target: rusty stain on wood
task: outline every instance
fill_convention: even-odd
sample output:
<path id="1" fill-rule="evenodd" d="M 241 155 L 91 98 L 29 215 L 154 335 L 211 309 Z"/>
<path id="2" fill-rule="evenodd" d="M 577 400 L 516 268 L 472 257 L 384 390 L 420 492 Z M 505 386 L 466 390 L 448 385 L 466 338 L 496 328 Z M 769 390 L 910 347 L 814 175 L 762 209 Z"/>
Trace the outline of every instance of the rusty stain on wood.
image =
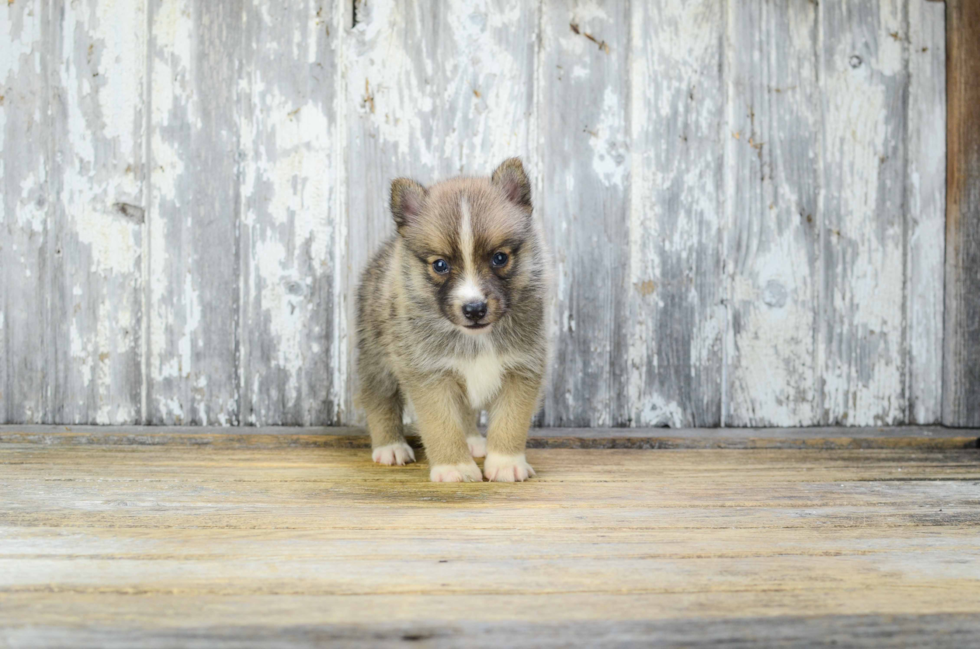
<path id="1" fill-rule="evenodd" d="M 611 53 L 608 44 L 604 41 L 597 40 L 591 33 L 581 31 L 577 23 L 570 23 L 570 28 L 573 33 L 583 36 L 597 45 L 599 49 L 607 54 Z"/>
<path id="2" fill-rule="evenodd" d="M 640 295 L 645 297 L 651 295 L 656 289 L 656 283 L 652 280 L 645 280 L 637 284 L 637 289 Z"/>
<path id="3" fill-rule="evenodd" d="M 370 83 L 368 79 L 365 79 L 365 88 L 363 102 L 364 104 L 369 106 L 371 114 L 375 113 L 375 109 L 374 96 L 370 89 Z"/>

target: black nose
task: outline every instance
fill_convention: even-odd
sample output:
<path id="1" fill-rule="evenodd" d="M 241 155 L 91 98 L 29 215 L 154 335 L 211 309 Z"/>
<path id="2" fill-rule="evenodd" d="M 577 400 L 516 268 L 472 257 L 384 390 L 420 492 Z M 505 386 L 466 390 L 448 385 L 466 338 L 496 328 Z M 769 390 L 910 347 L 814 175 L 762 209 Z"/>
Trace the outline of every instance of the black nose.
<path id="1" fill-rule="evenodd" d="M 466 318 L 475 322 L 483 318 L 487 312 L 487 302 L 472 302 L 463 305 L 462 310 Z"/>

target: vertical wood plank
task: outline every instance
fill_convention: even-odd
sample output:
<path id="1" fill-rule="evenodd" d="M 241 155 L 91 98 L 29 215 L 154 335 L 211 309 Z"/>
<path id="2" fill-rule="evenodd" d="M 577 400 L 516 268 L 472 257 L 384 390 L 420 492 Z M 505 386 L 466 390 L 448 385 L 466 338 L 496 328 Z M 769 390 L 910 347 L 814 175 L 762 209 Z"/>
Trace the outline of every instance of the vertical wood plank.
<path id="1" fill-rule="evenodd" d="M 723 333 L 725 329 L 721 230 L 723 197 L 723 144 L 721 140 L 725 116 L 725 89 L 723 71 L 724 10 L 714 1 L 659 0 L 630 3 L 633 40 L 631 72 L 632 114 L 631 118 L 632 184 L 630 195 L 629 268 L 629 397 L 633 424 L 645 426 L 715 426 L 720 423 Z M 603 251 L 610 264 L 622 264 L 617 249 Z M 575 187 L 576 193 L 587 193 L 590 188 Z M 585 264 L 580 272 L 595 272 Z M 599 289 L 586 283 L 586 290 Z M 590 260 L 573 260 L 576 265 Z"/>
<path id="2" fill-rule="evenodd" d="M 390 180 L 405 175 L 427 184 L 454 175 L 488 175 L 505 158 L 529 153 L 529 125 L 534 93 L 534 51 L 537 5 L 529 2 L 441 0 L 437 2 L 399 2 L 381 0 L 357 3 L 347 49 L 348 190 L 349 210 L 346 291 L 346 331 L 354 332 L 354 302 L 360 273 L 375 250 L 394 229 L 388 209 Z M 343 420 L 348 423 L 361 421 L 362 413 L 353 411 L 354 381 L 350 381 Z M 349 373 L 354 363 L 354 335 L 347 335 Z M 539 173 L 531 163 L 529 172 Z"/>
<path id="3" fill-rule="evenodd" d="M 150 194 L 148 220 L 148 325 L 145 422 L 152 424 L 235 424 L 239 422 L 238 384 L 239 244 L 239 67 L 242 56 L 243 4 L 234 0 L 154 0 L 152 4 L 150 48 Z"/>
<path id="4" fill-rule="evenodd" d="M 629 95 L 628 59 L 630 43 L 628 3 L 563 0 L 545 0 L 541 14 L 541 47 L 537 115 L 541 181 L 538 203 L 555 257 L 554 358 L 551 381 L 544 400 L 544 423 L 553 426 L 623 426 L 629 422 L 627 383 L 627 291 L 629 147 L 628 99 Z"/>
<path id="5" fill-rule="evenodd" d="M 819 361 L 822 365 L 822 424 L 885 425 L 900 423 L 905 417 L 905 238 L 904 199 L 907 72 L 905 62 L 906 20 L 904 3 L 897 0 L 846 0 L 820 3 L 823 112 L 825 116 L 822 167 L 821 249 L 824 267 L 821 297 Z"/>
<path id="6" fill-rule="evenodd" d="M 776 3 L 761 0 L 728 3 L 730 40 L 728 49 L 729 127 L 726 166 L 729 170 L 727 254 L 730 282 L 730 316 L 727 352 L 729 395 L 725 424 L 737 426 L 804 426 L 818 423 L 815 356 L 816 290 L 820 264 L 817 219 L 819 133 L 821 125 L 817 79 L 817 11 L 814 2 Z"/>
<path id="7" fill-rule="evenodd" d="M 44 417 L 53 422 L 111 424 L 137 423 L 141 417 L 141 240 L 144 218 L 143 195 L 143 73 L 145 65 L 145 4 L 139 0 L 120 4 L 103 0 L 88 0 L 55 6 L 51 19 L 52 38 L 47 54 L 57 66 L 52 72 L 52 130 L 54 159 L 49 254 L 52 278 L 46 289 L 50 310 L 48 317 L 54 334 L 46 349 L 51 395 Z"/>
<path id="8" fill-rule="evenodd" d="M 439 173 L 481 176 L 489 176 L 498 165 L 509 157 L 522 157 L 532 175 L 539 175 L 534 165 L 534 151 L 530 136 L 534 97 L 534 76 L 537 39 L 538 2 L 513 3 L 502 0 L 461 1 L 451 0 L 434 8 L 434 61 L 430 64 L 437 72 L 436 98 L 441 105 L 434 113 L 438 147 L 447 165 Z"/>
<path id="9" fill-rule="evenodd" d="M 980 84 L 980 3 L 970 0 L 948 0 L 946 17 L 947 39 L 947 200 L 946 223 L 944 378 L 943 385 L 943 423 L 952 426 L 980 426 Z"/>
<path id="10" fill-rule="evenodd" d="M 50 150 L 49 89 L 48 78 L 50 58 L 45 54 L 49 41 L 48 7 L 45 3 L 0 3 L 0 234 L 0 331 L 3 357 L 0 363 L 0 420 L 13 423 L 38 423 L 51 421 L 47 411 L 47 388 L 50 384 L 45 352 L 47 340 L 47 285 L 50 280 L 49 255 Z"/>
<path id="11" fill-rule="evenodd" d="M 907 382 L 908 408 L 905 424 L 935 424 L 941 420 L 942 394 L 945 225 L 946 145 L 945 4 L 929 0 L 908 0 L 909 22 L 908 63 L 909 67 L 907 160 L 908 164 L 906 184 L 908 229 L 906 236 L 907 256 L 907 315 L 908 339 Z"/>
<path id="12" fill-rule="evenodd" d="M 339 207 L 340 157 L 334 141 L 346 137 L 337 121 L 340 40 L 346 31 L 339 2 L 312 0 L 281 4 L 251 0 L 245 4 L 245 41 L 243 57 L 243 157 L 241 371 L 242 423 L 254 425 L 327 425 L 336 423 L 339 398 L 335 374 L 338 314 L 336 289 Z"/>

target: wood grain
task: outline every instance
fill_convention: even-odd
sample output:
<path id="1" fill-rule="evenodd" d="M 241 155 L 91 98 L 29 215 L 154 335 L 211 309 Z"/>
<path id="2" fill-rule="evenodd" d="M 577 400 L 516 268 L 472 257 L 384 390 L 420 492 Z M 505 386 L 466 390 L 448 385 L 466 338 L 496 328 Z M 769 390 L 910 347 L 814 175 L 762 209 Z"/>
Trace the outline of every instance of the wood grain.
<path id="1" fill-rule="evenodd" d="M 908 357 L 906 363 L 907 424 L 940 424 L 942 412 L 943 368 L 943 344 L 946 166 L 945 152 L 946 126 L 946 90 L 945 5 L 927 0 L 909 0 L 908 87 L 908 122 L 906 198 L 907 226 L 906 312 Z"/>
<path id="2" fill-rule="evenodd" d="M 15 646 L 38 646 L 72 634 L 80 645 L 121 646 L 137 637 L 161 644 L 189 637 L 218 644 L 260 638 L 341 638 L 360 643 L 414 633 L 448 642 L 463 632 L 503 638 L 520 630 L 534 639 L 544 632 L 594 634 L 665 634 L 687 644 L 721 633 L 825 638 L 829 627 L 843 646 L 876 633 L 881 646 L 911 637 L 959 639 L 980 611 L 980 560 L 975 541 L 980 524 L 976 506 L 977 450 L 745 451 L 530 450 L 539 478 L 521 485 L 428 483 L 424 466 L 389 468 L 374 466 L 364 449 L 255 447 L 240 443 L 190 450 L 183 446 L 85 446 L 0 442 L 0 639 Z"/>
<path id="3" fill-rule="evenodd" d="M 963 0 L 950 0 L 947 4 L 947 184 L 945 289 L 945 323 L 942 422 L 955 426 L 976 426 L 980 421 L 980 281 L 980 92 L 976 83 L 980 70 L 980 4 Z"/>
<path id="4" fill-rule="evenodd" d="M 150 5 L 149 116 L 148 128 L 150 165 L 145 274 L 148 309 L 144 358 L 145 422 L 152 424 L 237 424 L 240 418 L 238 367 L 239 343 L 240 185 L 239 181 L 240 117 L 239 77 L 243 43 L 242 4 L 236 1 L 152 0 Z"/>
<path id="5" fill-rule="evenodd" d="M 906 411 L 905 372 L 906 323 L 905 300 L 905 239 L 907 232 L 905 201 L 906 157 L 904 142 L 907 130 L 906 93 L 907 82 L 906 49 L 908 26 L 904 3 L 897 0 L 849 0 L 818 5 L 821 25 L 820 68 L 824 123 L 822 132 L 820 242 L 823 265 L 820 299 L 818 362 L 821 366 L 821 423 L 829 425 L 886 425 L 904 420 Z"/>
<path id="6" fill-rule="evenodd" d="M 53 337 L 45 348 L 49 397 L 47 420 L 64 422 L 125 423 L 141 419 L 142 246 L 144 221 L 144 77 L 146 57 L 146 4 L 140 0 L 120 6 L 103 0 L 88 0 L 51 11 L 52 78 L 51 103 L 54 163 L 50 168 L 51 180 L 49 242 L 50 283 L 44 290 L 50 307 L 47 316 Z"/>
<path id="7" fill-rule="evenodd" d="M 597 3 L 558 0 L 542 2 L 537 106 L 537 142 L 540 179 L 535 208 L 545 215 L 545 232 L 554 253 L 553 358 L 551 380 L 543 401 L 543 423 L 553 426 L 617 426 L 629 423 L 628 386 L 628 338 L 624 325 L 628 316 L 627 265 L 629 226 L 627 215 L 629 177 L 628 68 L 630 41 L 628 4 L 619 2 Z"/>
<path id="8" fill-rule="evenodd" d="M 341 215 L 342 122 L 338 118 L 342 38 L 346 25 L 341 25 L 339 3 L 308 1 L 283 5 L 260 2 L 246 2 L 244 20 L 245 39 L 242 69 L 241 278 L 240 346 L 241 422 L 256 425 L 319 425 L 338 422 L 343 387 L 338 374 L 339 352 L 340 270 L 343 254 Z"/>
<path id="9" fill-rule="evenodd" d="M 911 615 L 838 615 L 813 618 L 798 614 L 738 619 L 700 619 L 695 625 L 689 620 L 606 622 L 598 620 L 557 624 L 528 622 L 483 623 L 460 620 L 440 626 L 416 622 L 386 623 L 369 626 L 359 625 L 297 624 L 273 628 L 254 625 L 245 629 L 231 625 L 172 628 L 150 632 L 118 628 L 110 632 L 73 628 L 13 629 L 6 635 L 15 646 L 129 647 L 137 645 L 151 648 L 181 646 L 203 641 L 210 647 L 239 649 L 243 643 L 271 647 L 322 647 L 325 643 L 349 647 L 390 648 L 423 641 L 427 647 L 472 647 L 493 649 L 500 646 L 561 648 L 576 645 L 649 646 L 686 648 L 698 643 L 735 648 L 763 643 L 778 646 L 821 643 L 871 648 L 921 646 L 956 649 L 970 645 L 980 628 L 975 616 L 965 614 Z M 657 607 L 659 600 L 640 598 L 642 605 Z M 324 598 L 315 602 L 324 607 L 335 605 L 334 600 Z M 375 600 L 371 604 L 385 605 L 389 602 Z M 636 600 L 624 598 L 624 605 Z M 35 602 L 24 602 L 24 609 Z M 118 607 L 126 600 L 112 603 Z M 562 598 L 562 604 L 572 599 Z"/>
<path id="10" fill-rule="evenodd" d="M 818 12 L 816 3 L 779 3 L 761 2 L 732 2 L 729 7 L 731 26 L 728 47 L 728 125 L 726 159 L 728 221 L 725 262 L 730 283 L 727 363 L 728 395 L 724 420 L 727 425 L 803 425 L 820 420 L 818 382 L 822 374 L 816 366 L 818 311 L 817 289 L 822 269 L 819 228 L 819 136 L 822 124 L 818 78 L 819 62 L 813 43 L 817 42 Z"/>
<path id="11" fill-rule="evenodd" d="M 5 422 L 53 422 L 47 374 L 54 371 L 50 355 L 42 351 L 50 347 L 48 293 L 55 245 L 51 243 L 48 207 L 51 202 L 52 126 L 49 113 L 50 58 L 42 55 L 51 43 L 48 7 L 26 3 L 0 5 L 0 96 L 0 208 L 0 332 L 3 338 L 3 357 L 0 361 L 0 414 Z"/>
<path id="12" fill-rule="evenodd" d="M 718 2 L 665 2 L 631 3 L 631 136 L 632 166 L 629 222 L 629 389 L 632 423 L 638 426 L 718 426 L 721 422 L 725 324 L 721 224 L 724 189 L 722 136 L 725 129 L 724 35 L 726 14 Z"/>

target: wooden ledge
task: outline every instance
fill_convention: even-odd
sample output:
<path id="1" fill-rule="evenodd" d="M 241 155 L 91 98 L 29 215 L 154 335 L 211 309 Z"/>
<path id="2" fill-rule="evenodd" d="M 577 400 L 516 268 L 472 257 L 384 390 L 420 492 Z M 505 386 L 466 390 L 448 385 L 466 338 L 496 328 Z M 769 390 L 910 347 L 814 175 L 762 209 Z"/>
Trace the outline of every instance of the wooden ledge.
<path id="1" fill-rule="evenodd" d="M 872 427 L 860 428 L 827 427 L 823 428 L 763 428 L 685 429 L 653 428 L 552 428 L 532 430 L 528 446 L 534 448 L 623 449 L 878 449 L 907 448 L 943 450 L 950 449 L 980 448 L 980 430 L 937 427 Z M 364 430 L 355 427 L 214 427 L 71 426 L 0 425 L 0 444 L 147 446 L 193 446 L 262 448 L 301 447 L 367 448 L 371 445 Z M 420 440 L 410 435 L 409 441 L 417 446 Z"/>

